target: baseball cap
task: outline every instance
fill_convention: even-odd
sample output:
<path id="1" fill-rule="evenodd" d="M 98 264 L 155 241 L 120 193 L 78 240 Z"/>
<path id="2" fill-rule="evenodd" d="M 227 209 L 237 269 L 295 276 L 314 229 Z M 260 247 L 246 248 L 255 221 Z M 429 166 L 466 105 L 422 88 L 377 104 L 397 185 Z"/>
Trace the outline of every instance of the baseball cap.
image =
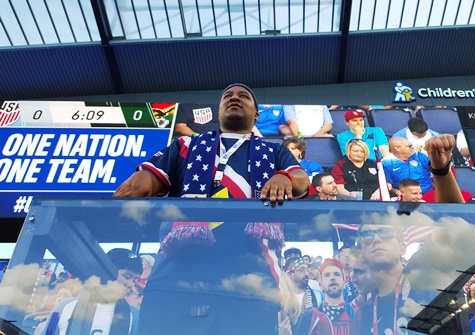
<path id="1" fill-rule="evenodd" d="M 131 271 L 140 275 L 143 270 L 141 259 L 139 258 L 130 250 L 122 248 L 116 248 L 109 251 L 107 255 L 118 270 L 127 270 Z"/>
<path id="2" fill-rule="evenodd" d="M 332 265 L 336 266 L 342 271 L 343 271 L 343 267 L 340 261 L 339 260 L 328 258 L 330 259 L 326 259 L 320 266 L 319 271 L 321 274 L 325 268 L 326 267 L 330 265 Z"/>
<path id="3" fill-rule="evenodd" d="M 345 121 L 347 121 L 354 118 L 361 117 L 366 117 L 366 115 L 362 112 L 358 110 L 349 110 L 349 111 L 345 113 L 344 117 Z"/>
<path id="4" fill-rule="evenodd" d="M 154 267 L 153 266 L 155 262 L 155 258 L 153 256 L 149 255 L 142 255 L 140 256 L 142 260 L 142 262 L 143 262 L 147 263 L 150 267 Z"/>

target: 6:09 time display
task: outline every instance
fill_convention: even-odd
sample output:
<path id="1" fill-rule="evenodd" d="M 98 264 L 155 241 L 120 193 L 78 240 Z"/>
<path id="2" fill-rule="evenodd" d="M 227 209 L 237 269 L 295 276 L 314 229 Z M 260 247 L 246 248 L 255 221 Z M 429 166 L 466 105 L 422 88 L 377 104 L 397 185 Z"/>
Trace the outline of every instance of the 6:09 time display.
<path id="1" fill-rule="evenodd" d="M 104 115 L 104 111 L 101 110 L 97 111 L 91 110 L 86 113 L 82 111 L 78 110 L 78 111 L 73 114 L 72 113 L 71 119 L 74 120 L 90 120 L 88 121 L 94 120 L 98 120 Z"/>

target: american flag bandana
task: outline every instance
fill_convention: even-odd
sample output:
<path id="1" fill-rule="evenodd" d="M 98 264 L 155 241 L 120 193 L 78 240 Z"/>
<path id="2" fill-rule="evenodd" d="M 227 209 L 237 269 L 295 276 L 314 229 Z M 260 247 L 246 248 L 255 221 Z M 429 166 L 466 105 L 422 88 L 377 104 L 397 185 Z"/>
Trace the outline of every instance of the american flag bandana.
<path id="1" fill-rule="evenodd" d="M 218 148 L 220 141 L 219 139 L 220 133 L 216 131 L 211 131 L 192 138 L 189 148 L 187 158 L 187 163 L 182 192 L 182 197 L 210 197 L 214 186 L 213 179 L 217 170 L 215 164 L 217 157 Z M 261 190 L 267 181 L 272 177 L 276 170 L 275 161 L 275 154 L 272 145 L 263 141 L 258 136 L 250 136 L 250 182 L 252 194 L 251 198 L 259 198 Z"/>

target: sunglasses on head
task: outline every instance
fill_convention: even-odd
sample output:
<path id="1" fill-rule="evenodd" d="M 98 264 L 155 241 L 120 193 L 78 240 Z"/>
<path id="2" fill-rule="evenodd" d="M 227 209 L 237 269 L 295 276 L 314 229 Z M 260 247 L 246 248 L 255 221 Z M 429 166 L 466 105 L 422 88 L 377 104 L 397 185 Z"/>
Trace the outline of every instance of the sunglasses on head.
<path id="1" fill-rule="evenodd" d="M 382 229 L 364 231 L 359 233 L 357 237 L 359 243 L 367 245 L 371 243 L 374 239 L 374 238 L 377 233 L 379 237 L 384 240 L 389 240 L 395 237 L 395 233 L 393 229 L 391 228 L 380 228 Z"/>
<path id="2" fill-rule="evenodd" d="M 353 143 L 361 141 L 361 142 L 365 142 L 361 139 L 355 138 L 352 139 L 351 140 L 350 138 L 349 143 Z"/>

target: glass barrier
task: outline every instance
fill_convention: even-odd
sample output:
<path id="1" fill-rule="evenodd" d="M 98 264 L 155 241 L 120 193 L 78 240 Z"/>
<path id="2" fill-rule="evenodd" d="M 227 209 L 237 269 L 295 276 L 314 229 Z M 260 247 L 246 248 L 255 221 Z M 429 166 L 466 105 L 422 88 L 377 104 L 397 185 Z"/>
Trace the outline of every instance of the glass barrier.
<path id="1" fill-rule="evenodd" d="M 353 202 L 294 200 L 275 206 L 265 202 L 246 199 L 101 198 L 34 198 L 7 271 L 0 287 L 0 329 L 7 334 L 272 334 L 417 334 L 421 333 L 470 334 L 470 310 L 465 292 L 475 272 L 472 250 L 475 234 L 473 206 L 465 204 L 392 203 L 364 201 Z"/>

